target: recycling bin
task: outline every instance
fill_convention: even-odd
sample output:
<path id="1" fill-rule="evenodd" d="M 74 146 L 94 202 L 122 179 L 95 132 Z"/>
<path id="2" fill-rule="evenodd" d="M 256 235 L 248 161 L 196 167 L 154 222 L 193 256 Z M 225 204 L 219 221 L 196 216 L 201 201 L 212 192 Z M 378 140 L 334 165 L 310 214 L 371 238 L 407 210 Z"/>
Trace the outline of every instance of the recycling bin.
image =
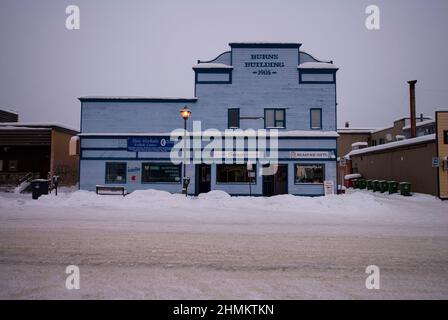
<path id="1" fill-rule="evenodd" d="M 352 184 L 354 189 L 358 189 L 359 187 L 359 181 L 358 179 L 354 179 L 353 181 L 352 179 Z"/>
<path id="2" fill-rule="evenodd" d="M 397 193 L 398 191 L 398 182 L 394 181 L 388 181 L 388 190 L 389 194 Z"/>
<path id="3" fill-rule="evenodd" d="M 41 195 L 46 194 L 47 196 L 49 189 L 49 181 L 44 179 L 36 179 L 31 181 L 32 193 L 32 199 L 38 199 Z"/>
<path id="4" fill-rule="evenodd" d="M 388 182 L 385 180 L 380 180 L 379 183 L 380 192 L 383 193 L 387 191 L 388 191 Z"/>
<path id="5" fill-rule="evenodd" d="M 402 182 L 398 185 L 400 185 L 400 194 L 403 196 L 411 196 L 411 184 L 408 182 Z"/>
<path id="6" fill-rule="evenodd" d="M 373 180 L 370 180 L 370 179 L 366 181 L 367 189 L 368 190 L 373 190 Z"/>
<path id="7" fill-rule="evenodd" d="M 378 180 L 374 180 L 373 183 L 373 191 L 375 192 L 380 191 L 380 181 Z"/>
<path id="8" fill-rule="evenodd" d="M 367 181 L 364 179 L 360 179 L 358 183 L 358 187 L 361 189 L 366 189 L 367 185 Z"/>

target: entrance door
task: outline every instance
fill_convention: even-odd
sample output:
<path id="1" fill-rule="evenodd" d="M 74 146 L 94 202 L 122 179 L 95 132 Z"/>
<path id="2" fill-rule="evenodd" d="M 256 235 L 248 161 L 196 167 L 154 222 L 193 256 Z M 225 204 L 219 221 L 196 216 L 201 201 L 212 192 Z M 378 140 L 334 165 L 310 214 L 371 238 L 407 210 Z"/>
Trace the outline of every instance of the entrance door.
<path id="1" fill-rule="evenodd" d="M 211 189 L 211 166 L 207 164 L 200 164 L 196 165 L 197 180 L 196 187 L 196 194 L 205 193 L 209 192 Z"/>
<path id="2" fill-rule="evenodd" d="M 263 196 L 270 196 L 282 194 L 288 194 L 288 168 L 287 164 L 278 164 L 277 172 L 273 175 L 267 176 L 263 176 Z"/>

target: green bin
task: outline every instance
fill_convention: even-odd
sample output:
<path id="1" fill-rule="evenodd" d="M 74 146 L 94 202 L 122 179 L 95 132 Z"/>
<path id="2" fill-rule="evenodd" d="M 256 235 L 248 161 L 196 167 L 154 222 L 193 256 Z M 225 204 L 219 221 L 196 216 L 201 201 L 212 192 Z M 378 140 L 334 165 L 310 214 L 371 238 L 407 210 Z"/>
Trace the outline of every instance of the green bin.
<path id="1" fill-rule="evenodd" d="M 375 192 L 380 191 L 380 181 L 378 180 L 373 180 L 373 191 Z"/>
<path id="2" fill-rule="evenodd" d="M 400 185 L 400 194 L 403 196 L 411 196 L 411 184 L 407 182 L 402 182 L 398 185 Z"/>
<path id="3" fill-rule="evenodd" d="M 362 189 L 366 189 L 367 185 L 367 183 L 365 179 L 360 179 L 358 183 L 359 188 Z"/>
<path id="4" fill-rule="evenodd" d="M 388 190 L 389 194 L 397 193 L 398 191 L 398 182 L 394 181 L 388 181 Z"/>
<path id="5" fill-rule="evenodd" d="M 380 180 L 379 183 L 380 192 L 383 193 L 387 191 L 388 191 L 388 182 L 385 180 Z"/>
<path id="6" fill-rule="evenodd" d="M 373 190 L 373 180 L 370 180 L 370 179 L 366 181 L 367 186 L 367 190 Z"/>
<path id="7" fill-rule="evenodd" d="M 359 187 L 359 181 L 358 179 L 354 179 L 352 182 L 352 185 L 354 189 L 358 189 Z"/>

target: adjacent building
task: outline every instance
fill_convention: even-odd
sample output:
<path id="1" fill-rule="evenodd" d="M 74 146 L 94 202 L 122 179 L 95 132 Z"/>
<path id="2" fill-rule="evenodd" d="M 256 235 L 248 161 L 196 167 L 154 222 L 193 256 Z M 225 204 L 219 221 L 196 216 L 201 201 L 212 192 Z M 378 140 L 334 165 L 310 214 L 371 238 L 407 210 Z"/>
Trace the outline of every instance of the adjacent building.
<path id="1" fill-rule="evenodd" d="M 17 122 L 13 121 L 0 123 L 0 187 L 6 191 L 10 191 L 17 187 L 20 183 L 29 181 L 36 178 L 41 178 L 46 179 L 54 175 L 60 176 L 60 184 L 65 186 L 70 185 L 74 185 L 78 182 L 79 166 L 79 158 L 76 156 L 69 156 L 69 145 L 70 139 L 78 134 L 77 130 L 59 124 L 51 123 Z M 18 115 L 13 113 L 11 120 L 18 120 Z"/>
<path id="2" fill-rule="evenodd" d="M 192 131 L 192 121 L 200 121 L 202 130 L 215 129 L 219 131 L 255 129 L 278 130 L 278 168 L 274 175 L 260 175 L 262 164 L 258 162 L 252 164 L 232 162 L 207 164 L 203 163 L 187 164 L 185 175 L 191 178 L 189 194 L 197 194 L 214 190 L 222 190 L 234 195 L 272 195 L 285 193 L 313 196 L 324 195 L 324 181 L 331 182 L 336 192 L 337 167 L 336 96 L 336 73 L 338 69 L 331 61 L 322 61 L 303 51 L 300 43 L 230 43 L 230 50 L 219 54 L 214 60 L 200 61 L 194 66 L 194 97 L 184 98 L 87 97 L 81 97 L 80 170 L 80 189 L 95 190 L 97 185 L 125 186 L 128 191 L 151 188 L 180 193 L 184 166 L 172 162 L 170 155 L 172 144 L 169 140 L 170 131 L 184 126 L 178 110 L 186 106 L 192 111 L 186 130 Z M 243 150 L 233 149 L 235 153 L 243 151 L 246 161 L 250 151 L 246 142 Z M 254 177 L 247 171 L 251 169 L 255 172 Z M 204 148 L 204 142 L 197 148 Z"/>
<path id="3" fill-rule="evenodd" d="M 364 129 L 344 128 L 337 130 L 340 135 L 338 139 L 339 161 L 339 184 L 348 182 L 343 180 L 346 175 L 357 173 L 367 179 L 392 180 L 411 183 L 413 191 L 423 193 L 432 194 L 444 199 L 448 199 L 448 139 L 447 135 L 448 129 L 448 111 L 436 111 L 434 119 L 422 115 L 416 119 L 415 137 L 411 136 L 410 118 L 402 118 L 394 121 L 393 126 L 379 129 Z"/>

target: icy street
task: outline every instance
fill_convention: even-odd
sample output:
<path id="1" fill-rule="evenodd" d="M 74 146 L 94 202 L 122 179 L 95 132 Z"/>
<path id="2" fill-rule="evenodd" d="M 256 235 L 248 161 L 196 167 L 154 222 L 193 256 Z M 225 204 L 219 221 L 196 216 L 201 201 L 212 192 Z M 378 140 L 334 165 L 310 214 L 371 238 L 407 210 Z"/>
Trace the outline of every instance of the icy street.
<path id="1" fill-rule="evenodd" d="M 78 191 L 45 196 L 33 201 L 30 195 L 0 194 L 0 299 L 261 299 L 435 299 L 448 299 L 448 203 L 426 195 L 417 195 L 407 198 L 397 195 L 376 194 L 366 191 L 350 192 L 346 195 L 312 198 L 287 195 L 268 198 L 231 197 L 217 190 L 194 199 L 159 191 L 150 190 L 135 192 L 127 196 L 97 196 L 94 192 Z M 369 264 L 380 267 L 380 290 L 369 290 L 365 288 L 366 268 Z M 77 265 L 80 270 L 80 290 L 67 290 L 65 269 L 68 265 Z"/>

